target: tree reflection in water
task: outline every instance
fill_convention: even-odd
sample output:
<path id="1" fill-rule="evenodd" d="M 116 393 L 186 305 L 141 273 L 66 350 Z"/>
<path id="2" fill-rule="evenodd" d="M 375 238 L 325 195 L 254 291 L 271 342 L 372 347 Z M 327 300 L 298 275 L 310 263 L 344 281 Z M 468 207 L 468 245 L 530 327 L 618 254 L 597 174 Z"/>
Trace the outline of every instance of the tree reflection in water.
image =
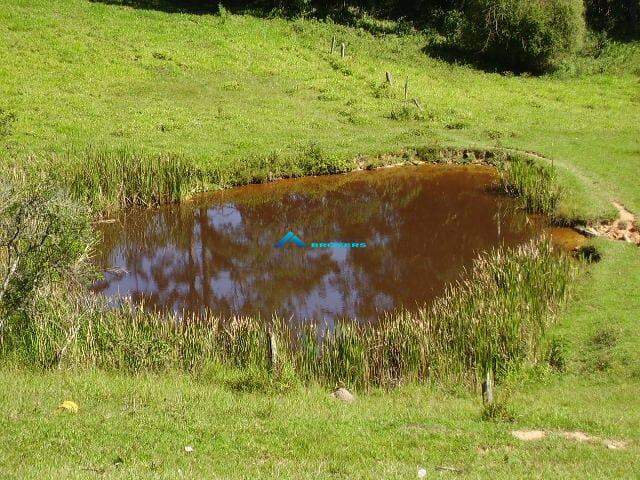
<path id="1" fill-rule="evenodd" d="M 478 253 L 500 244 L 509 245 L 523 243 L 541 229 L 515 210 L 512 200 L 490 192 L 496 175 L 488 167 L 422 166 L 353 173 L 346 175 L 281 181 L 265 185 L 249 186 L 204 196 L 177 207 L 130 212 L 117 223 L 103 226 L 100 265 L 106 270 L 116 267 L 126 270 L 124 274 L 105 273 L 105 279 L 93 287 L 109 296 L 129 295 L 155 309 L 194 313 L 207 309 L 223 316 L 255 314 L 268 319 L 274 312 L 297 323 L 309 319 L 330 321 L 344 317 L 366 322 L 398 307 L 415 308 L 442 293 L 447 284 L 457 279 Z M 290 229 L 308 243 L 334 241 L 367 242 L 365 249 L 300 249 L 292 245 L 277 250 L 273 245 Z"/>

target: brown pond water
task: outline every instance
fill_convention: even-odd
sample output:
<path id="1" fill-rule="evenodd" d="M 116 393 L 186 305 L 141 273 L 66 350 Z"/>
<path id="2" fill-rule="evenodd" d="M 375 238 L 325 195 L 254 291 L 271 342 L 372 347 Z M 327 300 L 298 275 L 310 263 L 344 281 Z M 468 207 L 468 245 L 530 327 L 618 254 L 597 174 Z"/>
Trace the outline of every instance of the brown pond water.
<path id="1" fill-rule="evenodd" d="M 99 260 L 106 277 L 93 287 L 116 301 L 121 296 L 129 296 L 135 301 L 143 301 L 149 308 L 180 313 L 197 313 L 209 310 L 222 316 L 252 315 L 270 319 L 274 312 L 294 323 L 310 319 L 331 322 L 344 317 L 366 322 L 399 308 L 413 309 L 431 301 L 456 279 L 479 253 L 500 245 L 514 246 L 546 231 L 570 246 L 580 238 L 565 229 L 546 229 L 541 218 L 529 217 L 516 209 L 514 200 L 492 192 L 498 178 L 492 168 L 477 166 L 430 166 L 426 165 L 275 182 L 270 184 L 248 186 L 201 196 L 179 206 L 129 212 L 115 223 L 100 226 L 104 239 Z M 281 249 L 273 246 L 290 230 L 308 245 L 305 249 L 290 243 Z M 352 242 L 356 248 L 346 248 L 342 245 L 329 248 L 312 248 L 312 243 Z"/>

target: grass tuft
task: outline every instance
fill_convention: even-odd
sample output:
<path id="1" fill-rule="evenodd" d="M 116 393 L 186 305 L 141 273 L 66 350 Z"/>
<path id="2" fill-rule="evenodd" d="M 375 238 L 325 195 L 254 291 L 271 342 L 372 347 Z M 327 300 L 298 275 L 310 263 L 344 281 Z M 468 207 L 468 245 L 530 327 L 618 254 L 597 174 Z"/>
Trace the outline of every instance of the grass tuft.
<path id="1" fill-rule="evenodd" d="M 125 149 L 115 151 L 97 150 L 86 150 L 79 160 L 73 161 L 58 157 L 63 180 L 73 195 L 99 207 L 108 207 L 114 205 L 118 207 L 143 206 L 154 206 L 179 202 L 201 177 L 200 172 L 190 163 L 178 156 L 168 154 L 160 155 L 147 155 L 135 153 Z"/>
<path id="2" fill-rule="evenodd" d="M 499 167 L 503 188 L 506 193 L 519 199 L 526 210 L 531 212 L 553 214 L 561 198 L 561 191 L 554 168 L 528 157 L 516 154 L 510 156 L 509 161 L 501 163 Z"/>

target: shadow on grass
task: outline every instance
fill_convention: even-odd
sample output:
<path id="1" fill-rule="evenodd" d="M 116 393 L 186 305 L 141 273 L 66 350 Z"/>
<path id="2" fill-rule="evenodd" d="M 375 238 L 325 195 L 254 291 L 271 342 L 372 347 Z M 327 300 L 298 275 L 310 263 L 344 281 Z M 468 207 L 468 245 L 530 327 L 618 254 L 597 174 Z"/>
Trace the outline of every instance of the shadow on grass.
<path id="1" fill-rule="evenodd" d="M 364 30 L 375 36 L 402 35 L 416 32 L 419 27 L 412 22 L 403 18 L 380 18 L 372 16 L 364 9 L 345 7 L 340 8 L 325 6 L 313 10 L 303 15 L 318 19 L 329 20 L 338 24 Z M 531 73 L 513 66 L 492 62 L 479 52 L 471 52 L 460 48 L 453 44 L 436 40 L 434 36 L 421 51 L 427 55 L 456 65 L 467 66 L 490 73 L 513 74 L 518 75 Z M 216 15 L 220 13 L 221 0 L 88 0 L 92 2 L 118 6 L 125 6 L 136 9 L 160 11 L 170 13 L 181 13 L 201 15 Z M 293 10 L 262 7 L 257 2 L 244 0 L 226 0 L 223 7 L 231 13 L 252 15 L 259 18 L 276 17 L 293 18 L 299 15 Z M 427 35 L 429 28 L 422 31 Z M 533 72 L 534 75 L 543 72 Z"/>
<path id="2" fill-rule="evenodd" d="M 532 76 L 542 75 L 543 72 L 534 72 L 520 68 L 516 66 L 508 65 L 498 62 L 492 62 L 480 52 L 470 52 L 454 45 L 447 43 L 431 42 L 423 47 L 422 52 L 430 57 L 438 59 L 454 65 L 463 66 L 467 66 L 488 73 L 496 73 L 504 75 L 515 75 Z"/>
<path id="3" fill-rule="evenodd" d="M 410 21 L 402 19 L 378 18 L 373 16 L 363 9 L 343 7 L 322 6 L 303 13 L 294 8 L 290 9 L 270 7 L 262 5 L 255 1 L 239 0 L 226 0 L 223 7 L 231 13 L 252 15 L 259 18 L 277 17 L 294 18 L 301 16 L 327 20 L 343 25 L 355 28 L 360 28 L 374 35 L 382 36 L 392 34 L 399 35 L 414 32 L 414 25 Z M 125 6 L 137 9 L 162 11 L 169 13 L 181 13 L 205 15 L 214 15 L 219 13 L 220 0 L 88 0 L 93 3 L 101 3 L 110 5 Z"/>
<path id="4" fill-rule="evenodd" d="M 162 11 L 169 13 L 178 13 L 199 14 L 203 15 L 210 14 L 218 14 L 220 1 L 216 0 L 88 0 L 94 3 L 101 3 L 111 5 L 125 6 L 137 9 Z M 225 7 L 233 11 L 246 11 L 249 7 L 249 2 L 235 1 L 237 2 L 225 2 Z M 265 13 L 251 9 L 252 13 L 260 14 Z"/>

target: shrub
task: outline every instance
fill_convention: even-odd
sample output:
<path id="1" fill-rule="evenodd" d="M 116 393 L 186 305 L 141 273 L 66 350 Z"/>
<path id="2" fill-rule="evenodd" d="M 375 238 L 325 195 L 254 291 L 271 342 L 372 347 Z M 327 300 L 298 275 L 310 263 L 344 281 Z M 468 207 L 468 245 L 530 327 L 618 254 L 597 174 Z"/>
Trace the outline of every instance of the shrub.
<path id="1" fill-rule="evenodd" d="M 628 38 L 640 38 L 640 0 L 586 0 L 586 10 L 589 26 L 599 31 L 603 31 L 617 37 Z"/>
<path id="2" fill-rule="evenodd" d="M 236 1 L 227 2 L 233 6 L 242 9 L 256 9 L 288 17 L 304 16 L 312 12 L 314 6 L 312 0 L 270 0 L 242 1 L 236 0 Z"/>
<path id="3" fill-rule="evenodd" d="M 23 175 L 12 172 L 4 172 L 4 180 L 0 188 L 0 342 L 3 337 L 3 328 L 10 316 L 15 316 L 27 310 L 38 289 L 70 272 L 74 272 L 73 278 L 78 278 L 73 268 L 78 266 L 79 259 L 86 258 L 91 242 L 92 235 L 88 210 L 70 201 L 68 194 L 60 191 L 47 181 L 28 179 Z"/>
<path id="4" fill-rule="evenodd" d="M 493 403 L 484 405 L 482 410 L 481 415 L 482 420 L 486 421 L 499 422 L 505 422 L 510 423 L 515 421 L 515 417 L 511 410 L 507 404 L 503 402 L 497 402 Z"/>
<path id="5" fill-rule="evenodd" d="M 354 168 L 354 163 L 328 155 L 319 144 L 313 142 L 306 146 L 299 161 L 299 165 L 303 173 L 307 175 L 324 175 L 342 173 L 350 171 Z"/>
<path id="6" fill-rule="evenodd" d="M 469 0 L 465 9 L 465 15 L 460 34 L 460 46 L 466 50 L 481 54 L 483 58 L 497 67 L 521 71 L 541 72 L 552 68 L 559 58 L 576 51 L 581 46 L 585 31 L 584 6 L 582 0 Z"/>

